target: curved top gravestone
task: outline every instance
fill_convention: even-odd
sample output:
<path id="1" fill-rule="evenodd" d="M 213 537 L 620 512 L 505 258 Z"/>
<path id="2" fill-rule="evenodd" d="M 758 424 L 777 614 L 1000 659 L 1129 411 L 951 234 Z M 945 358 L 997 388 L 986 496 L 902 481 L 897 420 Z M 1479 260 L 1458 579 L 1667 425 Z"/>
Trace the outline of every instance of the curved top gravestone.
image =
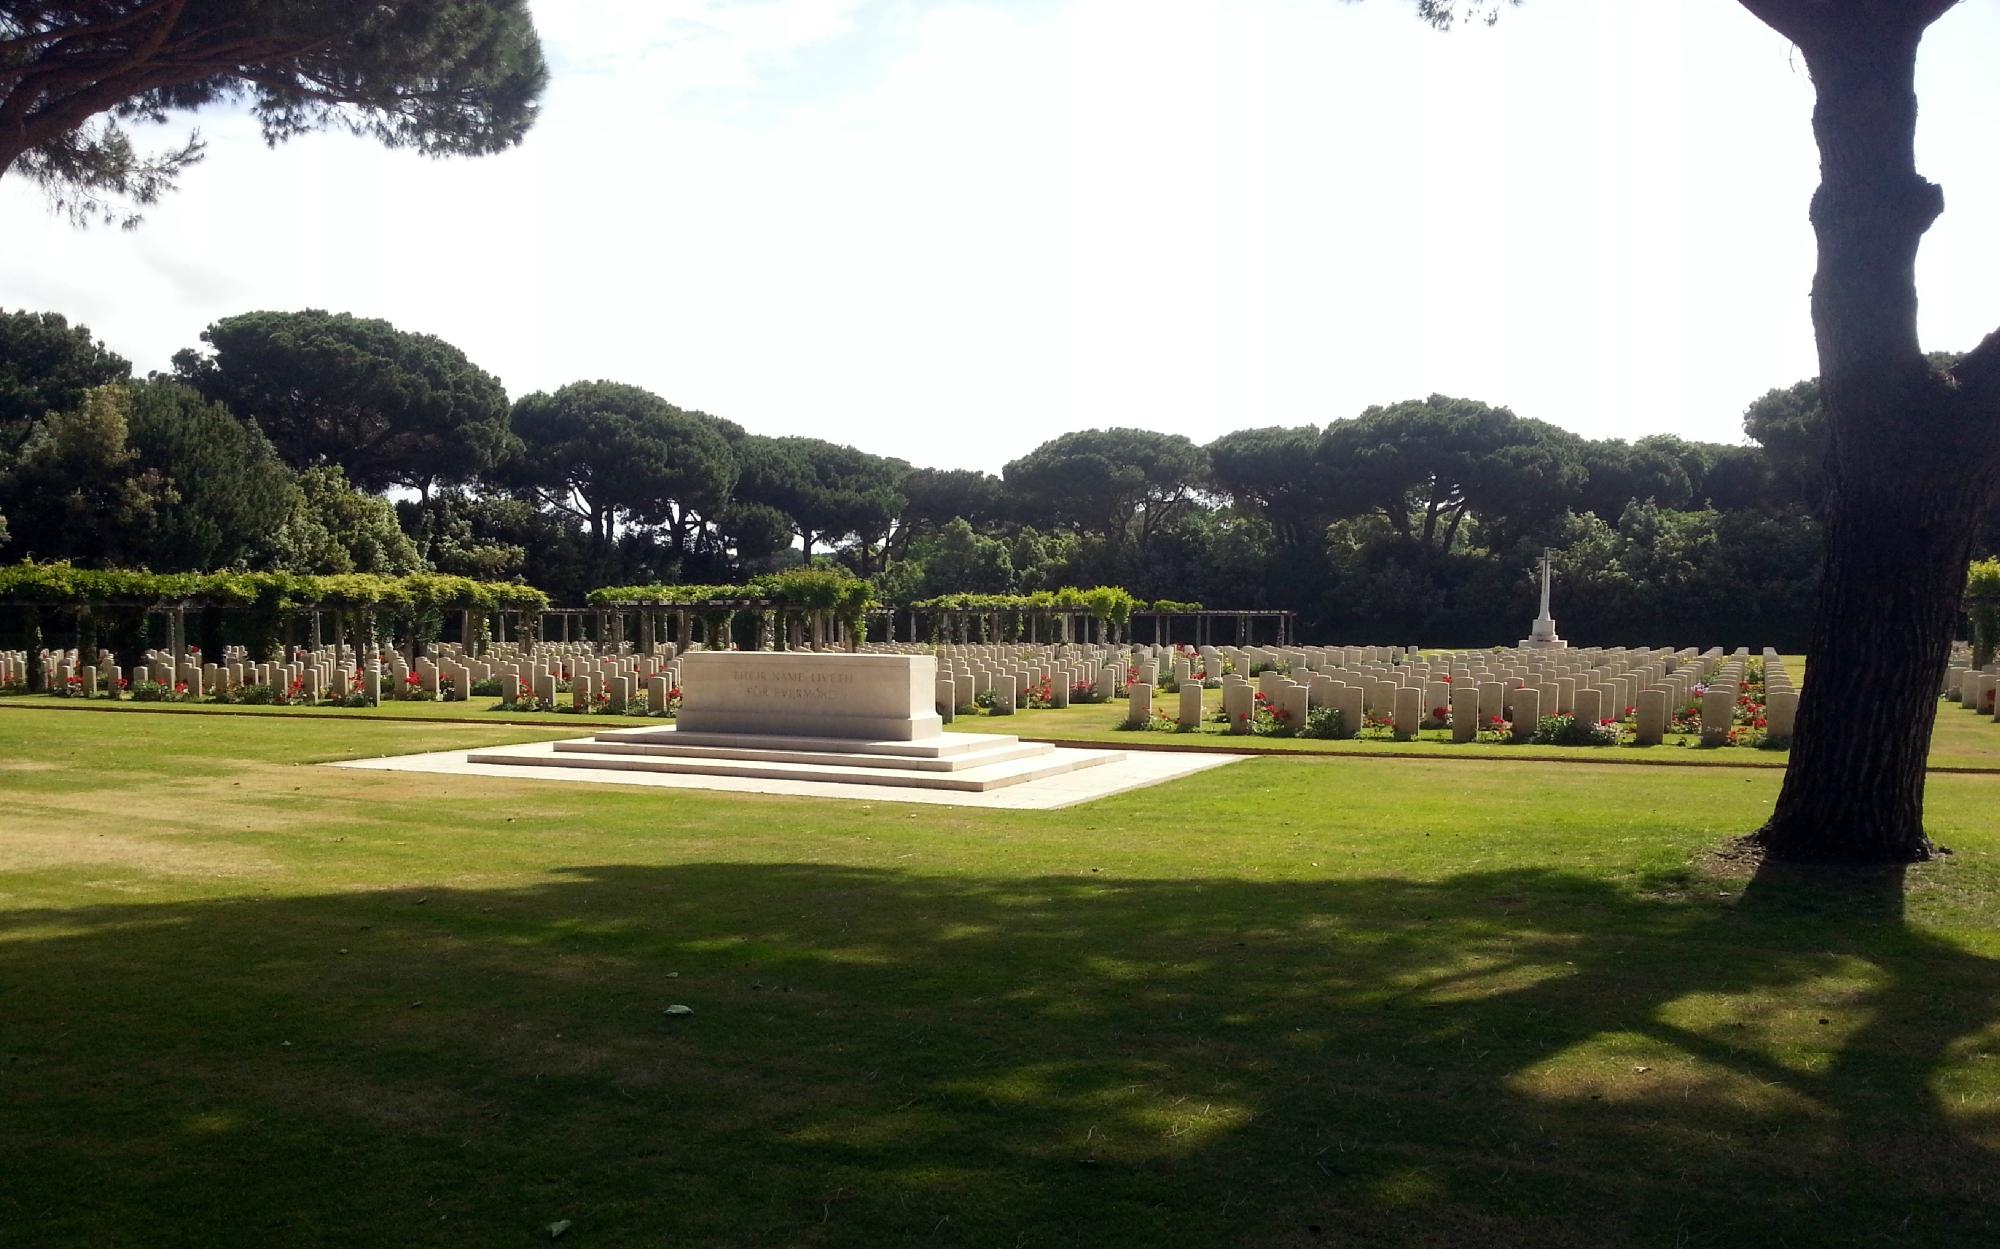
<path id="1" fill-rule="evenodd" d="M 680 734 L 706 733 L 884 741 L 917 741 L 939 736 L 944 726 L 934 707 L 937 659 L 928 655 L 789 652 L 716 652 L 691 652 L 680 659 L 682 702 L 676 722 Z"/>

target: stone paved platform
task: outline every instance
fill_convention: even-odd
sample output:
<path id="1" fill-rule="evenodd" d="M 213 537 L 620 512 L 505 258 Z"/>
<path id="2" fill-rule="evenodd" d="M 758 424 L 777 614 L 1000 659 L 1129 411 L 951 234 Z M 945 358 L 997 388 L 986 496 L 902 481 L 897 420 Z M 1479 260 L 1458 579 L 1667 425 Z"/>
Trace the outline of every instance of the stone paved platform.
<path id="1" fill-rule="evenodd" d="M 593 753 L 599 739 L 582 738 L 563 743 L 537 742 L 487 748 L 345 761 L 327 765 L 360 770 L 395 771 L 569 783 L 590 783 L 1002 809 L 1056 809 L 1171 780 L 1242 760 L 1244 756 L 1186 752 L 1125 752 L 1052 748 L 1040 758 L 1044 766 L 1058 765 L 1051 773 L 989 789 L 914 788 L 882 783 L 884 778 L 870 777 L 868 781 L 629 770 L 621 767 L 596 767 L 577 755 Z M 551 765 L 551 754 L 566 755 L 585 766 Z"/>

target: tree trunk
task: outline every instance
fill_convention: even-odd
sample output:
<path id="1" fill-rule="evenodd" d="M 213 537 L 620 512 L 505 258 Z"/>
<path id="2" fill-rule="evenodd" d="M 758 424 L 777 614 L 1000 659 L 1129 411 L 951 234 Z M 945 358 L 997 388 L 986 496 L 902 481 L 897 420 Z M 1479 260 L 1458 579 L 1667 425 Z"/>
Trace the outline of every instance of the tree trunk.
<path id="1" fill-rule="evenodd" d="M 1976 525 L 1996 463 L 1995 402 L 1976 381 L 1995 339 L 1967 360 L 1982 359 L 1963 379 L 1936 374 L 1925 361 L 1917 337 L 1914 269 L 1919 240 L 1942 209 L 1942 191 L 1916 174 L 1914 155 L 1916 54 L 1932 6 L 1825 8 L 1812 3 L 1745 2 L 1802 46 L 1818 94 L 1813 126 L 1822 158 L 1822 183 L 1811 204 L 1820 257 L 1811 300 L 1829 437 L 1822 578 L 1789 768 L 1772 816 L 1756 837 L 1773 859 L 1856 864 L 1918 861 L 1934 853 L 1922 824 L 1926 763 L 1938 693 Z"/>
<path id="2" fill-rule="evenodd" d="M 1442 553 L 1449 555 L 1454 545 L 1467 509 L 1467 504 L 1461 500 L 1455 507 L 1445 534 L 1442 547 Z"/>
<path id="3" fill-rule="evenodd" d="M 1982 669 L 1993 660 L 1996 646 L 1996 624 L 2000 622 L 2000 608 L 1990 602 L 1974 604 L 1970 610 L 1972 651 L 1971 662 L 1973 667 Z"/>

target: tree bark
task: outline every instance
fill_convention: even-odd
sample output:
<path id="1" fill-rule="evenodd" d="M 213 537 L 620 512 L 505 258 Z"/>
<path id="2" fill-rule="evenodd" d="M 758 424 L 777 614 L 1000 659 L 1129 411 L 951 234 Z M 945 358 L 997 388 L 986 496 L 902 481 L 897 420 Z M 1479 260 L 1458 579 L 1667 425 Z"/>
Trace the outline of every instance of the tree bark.
<path id="1" fill-rule="evenodd" d="M 1837 7 L 1801 0 L 1745 0 L 1746 5 L 1801 45 L 1818 95 L 1813 124 L 1822 160 L 1822 183 L 1811 204 L 1820 253 L 1812 304 L 1829 438 L 1822 579 L 1790 762 L 1773 815 L 1756 837 L 1773 860 L 1858 864 L 1916 861 L 1934 854 L 1922 820 L 1926 765 L 1939 689 L 1978 518 L 2000 458 L 1994 431 L 2000 410 L 1987 386 L 1932 370 L 1918 345 L 1915 261 L 1920 239 L 1942 209 L 1942 192 L 1915 172 L 1915 60 L 1924 29 L 1943 8 L 1862 1 Z"/>

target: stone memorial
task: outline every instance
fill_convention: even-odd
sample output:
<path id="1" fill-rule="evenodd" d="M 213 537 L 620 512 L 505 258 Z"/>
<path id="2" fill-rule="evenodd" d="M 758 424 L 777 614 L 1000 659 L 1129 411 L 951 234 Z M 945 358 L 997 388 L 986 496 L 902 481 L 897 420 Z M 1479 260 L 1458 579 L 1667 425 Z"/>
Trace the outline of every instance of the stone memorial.
<path id="1" fill-rule="evenodd" d="M 1451 688 L 1450 707 L 1452 738 L 1454 742 L 1465 743 L 1475 741 L 1480 726 L 1479 715 L 1480 696 L 1476 686 L 1456 684 Z"/>
<path id="2" fill-rule="evenodd" d="M 888 741 L 936 737 L 942 730 L 942 721 L 935 710 L 936 658 L 928 656 L 795 652 L 696 652 L 682 659 L 682 705 L 677 722 L 680 732 L 755 734 Z"/>
<path id="3" fill-rule="evenodd" d="M 1413 740 L 1417 735 L 1425 714 L 1423 706 L 1423 691 L 1414 687 L 1402 687 L 1396 693 L 1391 711 L 1393 720 L 1393 734 L 1396 741 Z"/>
<path id="4" fill-rule="evenodd" d="M 1531 627 L 1530 636 L 1519 643 L 1520 648 L 1527 650 L 1559 650 L 1567 648 L 1568 644 L 1557 635 L 1555 623 L 1551 614 L 1551 552 L 1545 549 L 1542 562 L 1541 577 L 1540 610 Z"/>
<path id="5" fill-rule="evenodd" d="M 940 679 L 937 658 L 929 654 L 717 651 L 689 653 L 680 660 L 681 709 L 673 726 L 610 730 L 590 738 L 477 751 L 465 757 L 472 764 L 574 768 L 609 774 L 643 772 L 976 792 L 1006 787 L 1125 760 L 1119 752 L 1065 749 L 996 734 L 944 733 L 938 699 L 956 700 L 956 681 Z M 1134 685 L 1128 714 L 1150 713 L 1152 686 Z M 574 682 L 580 691 L 595 685 L 588 673 L 578 672 Z M 996 684 L 1006 694 L 1016 678 L 1001 673 Z"/>
<path id="6" fill-rule="evenodd" d="M 1141 683 L 1131 686 L 1128 692 L 1128 702 L 1126 722 L 1129 726 L 1144 727 L 1150 723 L 1154 688 L 1151 684 Z"/>
<path id="7" fill-rule="evenodd" d="M 1176 721 L 1180 727 L 1194 729 L 1200 727 L 1203 711 L 1202 686 L 1190 682 L 1182 685 L 1180 692 L 1179 713 Z"/>

